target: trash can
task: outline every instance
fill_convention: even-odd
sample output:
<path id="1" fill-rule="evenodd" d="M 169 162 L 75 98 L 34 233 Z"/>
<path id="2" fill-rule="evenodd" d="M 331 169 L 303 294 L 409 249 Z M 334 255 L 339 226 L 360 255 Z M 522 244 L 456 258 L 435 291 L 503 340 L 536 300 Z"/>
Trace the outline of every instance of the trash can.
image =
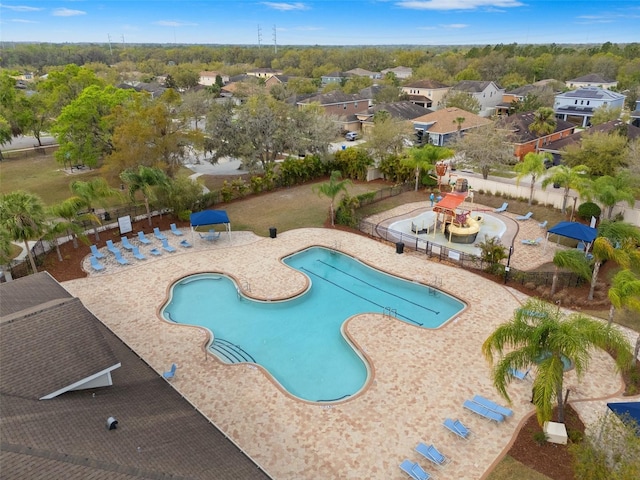
<path id="1" fill-rule="evenodd" d="M 401 254 L 403 253 L 405 244 L 402 242 L 397 242 L 396 245 L 396 252 L 397 254 Z"/>
<path id="2" fill-rule="evenodd" d="M 274 227 L 270 227 L 269 230 L 269 234 L 270 238 L 276 238 L 277 234 L 277 229 Z"/>
<path id="3" fill-rule="evenodd" d="M 110 213 L 109 212 L 105 212 L 104 215 L 104 220 L 106 221 L 110 221 L 111 219 Z"/>

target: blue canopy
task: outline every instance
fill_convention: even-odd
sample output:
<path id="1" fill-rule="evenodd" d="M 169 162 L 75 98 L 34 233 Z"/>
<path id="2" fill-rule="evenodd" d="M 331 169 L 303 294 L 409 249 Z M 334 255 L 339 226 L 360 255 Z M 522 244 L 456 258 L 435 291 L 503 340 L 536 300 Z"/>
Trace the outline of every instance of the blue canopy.
<path id="1" fill-rule="evenodd" d="M 635 421 L 637 429 L 636 434 L 640 437 L 640 402 L 621 402 L 619 403 L 607 403 L 607 405 L 613 412 L 624 420 L 631 420 Z"/>
<path id="2" fill-rule="evenodd" d="M 196 226 L 218 224 L 229 224 L 230 222 L 226 211 L 222 210 L 207 210 L 195 213 L 192 213 L 190 217 L 191 225 Z"/>
<path id="3" fill-rule="evenodd" d="M 549 234 L 553 233 L 562 236 L 582 241 L 589 244 L 592 243 L 597 236 L 597 229 L 585 225 L 577 222 L 568 222 L 561 222 L 548 230 Z"/>

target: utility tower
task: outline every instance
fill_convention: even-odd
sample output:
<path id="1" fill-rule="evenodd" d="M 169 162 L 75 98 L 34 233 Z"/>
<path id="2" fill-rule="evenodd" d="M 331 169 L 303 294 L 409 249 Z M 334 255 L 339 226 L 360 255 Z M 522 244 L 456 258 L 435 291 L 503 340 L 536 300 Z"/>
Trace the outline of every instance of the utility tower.
<path id="1" fill-rule="evenodd" d="M 262 35 L 261 32 L 261 27 L 258 23 L 258 48 L 262 47 L 261 46 Z"/>

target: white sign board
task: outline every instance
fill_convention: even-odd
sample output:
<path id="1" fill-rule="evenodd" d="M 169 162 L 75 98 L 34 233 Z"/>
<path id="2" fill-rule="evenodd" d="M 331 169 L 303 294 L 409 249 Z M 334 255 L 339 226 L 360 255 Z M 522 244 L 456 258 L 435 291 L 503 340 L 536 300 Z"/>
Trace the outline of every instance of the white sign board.
<path id="1" fill-rule="evenodd" d="M 596 217 L 592 216 L 591 218 L 590 225 L 591 228 L 595 228 L 596 227 L 596 223 L 597 221 Z"/>
<path id="2" fill-rule="evenodd" d="M 128 214 L 127 216 L 121 217 L 118 218 L 118 223 L 120 231 L 121 234 L 125 234 L 131 232 L 132 228 L 131 218 Z"/>
<path id="3" fill-rule="evenodd" d="M 460 259 L 460 254 L 459 252 L 449 251 L 448 253 L 448 257 L 453 260 L 459 261 Z"/>

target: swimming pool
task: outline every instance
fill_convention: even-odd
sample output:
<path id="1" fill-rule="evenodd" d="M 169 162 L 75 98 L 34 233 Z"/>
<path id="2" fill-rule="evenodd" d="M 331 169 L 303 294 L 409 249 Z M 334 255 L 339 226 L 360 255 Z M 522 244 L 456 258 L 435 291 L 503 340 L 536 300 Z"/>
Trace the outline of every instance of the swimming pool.
<path id="1" fill-rule="evenodd" d="M 285 258 L 284 263 L 302 272 L 310 278 L 310 287 L 302 294 L 286 301 L 256 301 L 243 296 L 231 278 L 217 274 L 199 274 L 184 278 L 172 286 L 169 300 L 161 310 L 161 314 L 168 320 L 178 323 L 197 325 L 208 328 L 216 338 L 209 349 L 222 360 L 229 363 L 248 362 L 259 364 L 291 395 L 310 401 L 336 401 L 353 395 L 363 388 L 368 378 L 368 367 L 365 359 L 346 338 L 342 331 L 344 321 L 356 314 L 371 312 L 391 314 L 401 321 L 423 328 L 438 328 L 465 308 L 462 302 L 440 291 L 380 272 L 346 255 L 320 247 L 314 247 Z"/>
<path id="2" fill-rule="evenodd" d="M 388 228 L 390 234 L 396 232 L 418 238 L 420 242 L 432 242 L 436 244 L 446 246 L 452 249 L 478 256 L 481 254 L 481 250 L 473 244 L 468 244 L 449 242 L 448 238 L 439 231 L 433 232 L 433 225 L 437 215 L 432 211 L 427 211 L 415 217 L 397 221 L 390 224 Z M 496 217 L 483 212 L 471 211 L 469 215 L 473 216 L 480 215 L 483 219 L 475 243 L 481 242 L 488 238 L 496 237 L 502 238 L 507 229 L 506 225 L 503 221 Z M 416 226 L 418 230 L 428 229 L 429 233 L 416 234 L 411 230 L 412 224 Z"/>

